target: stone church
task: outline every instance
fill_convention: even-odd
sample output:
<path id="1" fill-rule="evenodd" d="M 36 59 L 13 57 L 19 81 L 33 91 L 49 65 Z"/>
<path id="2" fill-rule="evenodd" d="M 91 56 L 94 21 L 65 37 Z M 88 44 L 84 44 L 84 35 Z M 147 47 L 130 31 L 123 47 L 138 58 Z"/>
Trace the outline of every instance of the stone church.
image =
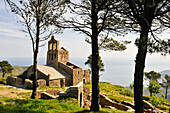
<path id="1" fill-rule="evenodd" d="M 80 67 L 76 65 L 75 65 L 69 61 L 69 51 L 68 51 L 63 47 L 60 48 L 59 46 L 59 42 L 54 35 L 53 35 L 48 43 L 47 60 L 47 65 L 38 65 L 37 68 L 37 81 L 39 80 L 43 80 L 46 82 L 46 86 L 57 87 L 74 86 L 81 82 L 85 83 L 90 82 L 90 75 L 88 70 L 84 70 Z M 28 69 L 18 76 L 20 78 L 23 80 L 23 84 L 27 79 L 32 80 L 33 72 L 33 66 L 30 66 Z"/>

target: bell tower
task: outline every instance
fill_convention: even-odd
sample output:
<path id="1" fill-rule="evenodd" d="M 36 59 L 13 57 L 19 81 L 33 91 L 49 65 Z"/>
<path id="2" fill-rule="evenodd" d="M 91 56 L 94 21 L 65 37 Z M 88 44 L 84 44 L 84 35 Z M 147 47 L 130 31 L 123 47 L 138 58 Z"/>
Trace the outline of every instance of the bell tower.
<path id="1" fill-rule="evenodd" d="M 48 45 L 47 60 L 47 65 L 50 66 L 55 67 L 53 68 L 58 68 L 58 60 L 59 46 L 59 42 L 54 35 L 53 37 L 52 35 L 50 42 L 49 40 Z"/>

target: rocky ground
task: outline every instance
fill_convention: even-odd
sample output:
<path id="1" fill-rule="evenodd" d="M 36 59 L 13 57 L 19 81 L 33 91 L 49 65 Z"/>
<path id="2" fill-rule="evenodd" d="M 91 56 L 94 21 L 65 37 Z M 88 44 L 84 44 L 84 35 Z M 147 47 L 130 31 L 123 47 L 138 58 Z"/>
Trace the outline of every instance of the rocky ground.
<path id="1" fill-rule="evenodd" d="M 20 98 L 20 99 L 24 98 L 29 97 L 32 91 L 33 90 L 19 88 L 11 86 L 5 85 L 0 85 L 0 98 L 4 97 L 15 98 Z"/>

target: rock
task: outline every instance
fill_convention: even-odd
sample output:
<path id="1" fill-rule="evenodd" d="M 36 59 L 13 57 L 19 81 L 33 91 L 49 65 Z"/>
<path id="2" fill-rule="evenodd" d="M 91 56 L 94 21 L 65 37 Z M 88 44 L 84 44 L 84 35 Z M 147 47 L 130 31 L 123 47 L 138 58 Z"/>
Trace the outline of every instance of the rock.
<path id="1" fill-rule="evenodd" d="M 104 106 L 104 108 L 115 109 L 117 109 L 115 107 L 111 106 Z"/>
<path id="2" fill-rule="evenodd" d="M 16 82 L 17 78 L 18 77 L 8 76 L 6 81 L 7 81 L 8 86 L 9 85 L 16 86 Z"/>
<path id="3" fill-rule="evenodd" d="M 135 109 L 135 105 L 132 103 L 126 101 L 122 101 L 121 104 L 128 106 L 134 109 Z"/>
<path id="4" fill-rule="evenodd" d="M 100 94 L 100 102 L 99 102 L 101 106 L 111 106 L 116 108 L 117 109 L 125 111 L 134 111 L 131 107 L 118 103 L 114 102 L 110 99 L 104 95 Z"/>
<path id="5" fill-rule="evenodd" d="M 55 96 L 54 96 L 46 92 L 42 92 L 41 94 L 41 98 L 44 99 L 55 99 L 57 97 Z"/>
<path id="6" fill-rule="evenodd" d="M 91 96 L 90 98 L 91 94 L 90 96 L 90 91 L 88 87 L 83 86 L 83 101 L 84 103 L 83 108 L 87 108 L 85 109 L 90 108 L 91 104 Z"/>
<path id="7" fill-rule="evenodd" d="M 145 110 L 146 109 L 152 109 L 152 110 L 156 108 L 150 103 L 144 100 L 143 101 Z"/>
<path id="8" fill-rule="evenodd" d="M 17 78 L 16 81 L 16 86 L 19 87 L 23 85 L 23 79 L 19 78 Z"/>
<path id="9" fill-rule="evenodd" d="M 0 105 L 5 105 L 6 104 L 3 100 L 2 102 L 1 100 Z"/>
<path id="10" fill-rule="evenodd" d="M 25 79 L 25 83 L 24 84 L 25 88 L 27 88 L 32 89 L 33 87 L 33 82 L 31 80 L 27 79 Z"/>

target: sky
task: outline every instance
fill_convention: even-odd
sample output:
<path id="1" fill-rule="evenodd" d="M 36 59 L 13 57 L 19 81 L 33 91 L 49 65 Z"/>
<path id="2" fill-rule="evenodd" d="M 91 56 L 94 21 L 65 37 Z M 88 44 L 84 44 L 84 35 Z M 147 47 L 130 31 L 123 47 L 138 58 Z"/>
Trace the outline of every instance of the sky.
<path id="1" fill-rule="evenodd" d="M 30 38 L 24 36 L 27 35 L 21 31 L 21 30 L 23 26 L 19 23 L 17 23 L 17 19 L 15 15 L 11 13 L 9 9 L 5 4 L 3 0 L 0 0 L 0 57 L 2 61 L 4 57 L 5 58 L 29 58 L 33 56 L 32 51 L 32 47 Z M 60 42 L 60 47 L 63 47 L 62 46 L 68 50 L 70 55 L 70 58 L 82 58 L 87 59 L 87 58 L 91 53 L 91 45 L 86 43 L 85 41 L 85 37 L 84 35 L 79 33 L 72 30 L 63 30 L 65 31 L 61 34 L 57 34 L 55 35 Z M 124 52 L 104 51 L 100 51 L 100 55 L 101 55 L 103 60 L 105 63 L 105 65 L 109 65 L 108 61 L 112 61 L 112 65 L 115 63 L 118 67 L 120 62 L 121 66 L 123 66 L 126 61 L 130 62 L 134 65 L 133 66 L 131 70 L 134 71 L 134 67 L 135 63 L 134 64 L 135 57 L 137 53 L 137 49 L 134 44 L 134 40 L 138 37 L 139 37 L 139 34 L 132 34 L 128 33 L 125 37 L 115 37 L 116 39 L 123 40 L 128 40 L 133 42 L 127 46 L 127 50 L 123 51 Z M 170 57 L 169 55 L 165 56 L 161 56 L 160 54 L 147 54 L 145 71 L 149 71 L 154 70 L 158 72 L 165 70 L 170 70 Z M 47 47 L 47 43 L 48 41 L 49 40 L 45 41 L 46 45 L 40 48 L 38 55 L 39 58 L 46 58 Z M 160 35 L 162 37 L 168 38 L 168 33 Z M 109 70 L 105 69 L 107 73 L 112 73 L 112 70 Z M 121 67 L 119 68 L 121 72 Z M 84 64 L 84 62 L 81 63 Z M 133 78 L 132 76 L 131 79 Z"/>

